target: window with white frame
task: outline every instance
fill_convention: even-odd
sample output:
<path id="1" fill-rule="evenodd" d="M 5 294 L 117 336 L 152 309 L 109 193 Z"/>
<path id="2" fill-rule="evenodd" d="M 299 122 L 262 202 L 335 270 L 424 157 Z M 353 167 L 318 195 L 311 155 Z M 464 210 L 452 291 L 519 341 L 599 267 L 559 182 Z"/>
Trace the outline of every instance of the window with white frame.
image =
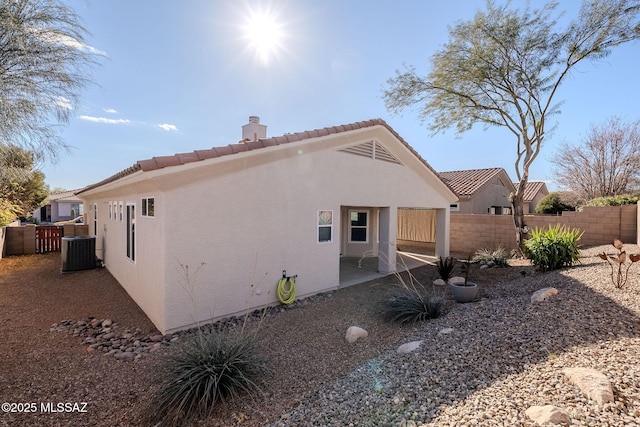
<path id="1" fill-rule="evenodd" d="M 124 204 L 121 200 L 119 203 L 119 213 L 118 211 L 119 221 L 122 222 L 123 222 L 124 218 Z"/>
<path id="2" fill-rule="evenodd" d="M 366 243 L 368 242 L 368 211 L 360 210 L 353 210 L 349 212 L 349 242 Z"/>
<path id="3" fill-rule="evenodd" d="M 332 241 L 333 214 L 333 210 L 319 210 L 318 213 L 318 243 L 328 243 Z"/>
<path id="4" fill-rule="evenodd" d="M 113 204 L 110 200 L 108 203 L 108 218 L 109 220 L 113 219 Z"/>
<path id="5" fill-rule="evenodd" d="M 141 207 L 141 216 L 146 217 L 154 217 L 155 215 L 155 198 L 153 197 L 148 197 L 146 198 L 142 198 Z"/>
<path id="6" fill-rule="evenodd" d="M 126 208 L 126 255 L 131 261 L 135 261 L 135 205 L 131 203 L 127 203 Z"/>
<path id="7" fill-rule="evenodd" d="M 460 210 L 459 206 L 460 205 L 456 203 L 454 204 L 450 204 L 450 211 L 458 211 Z"/>
<path id="8" fill-rule="evenodd" d="M 94 213 L 93 217 L 94 227 L 94 231 L 93 235 L 96 236 L 97 236 L 98 223 L 98 207 L 97 203 L 94 203 L 93 206 Z"/>

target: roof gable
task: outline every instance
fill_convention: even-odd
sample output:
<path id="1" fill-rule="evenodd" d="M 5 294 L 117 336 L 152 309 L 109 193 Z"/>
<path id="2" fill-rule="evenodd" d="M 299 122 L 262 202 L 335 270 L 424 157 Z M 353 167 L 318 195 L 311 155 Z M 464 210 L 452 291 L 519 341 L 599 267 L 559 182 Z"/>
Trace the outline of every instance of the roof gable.
<path id="1" fill-rule="evenodd" d="M 201 161 L 209 159 L 230 156 L 240 153 L 258 151 L 264 148 L 327 136 L 340 133 L 380 126 L 384 127 L 430 171 L 440 180 L 449 191 L 455 193 L 451 187 L 441 179 L 437 172 L 392 128 L 383 119 L 373 119 L 354 123 L 294 133 L 290 133 L 280 136 L 259 139 L 255 141 L 244 142 L 185 153 L 179 153 L 167 156 L 160 156 L 138 161 L 133 165 L 97 183 L 90 185 L 77 193 L 81 193 L 102 186 L 138 172 L 147 172 L 170 167 L 178 167 L 182 165 Z M 347 147 L 343 151 L 353 154 L 365 155 L 379 160 L 401 164 L 401 162 L 396 158 L 377 141 L 370 141 L 365 143 Z"/>
<path id="2" fill-rule="evenodd" d="M 487 168 L 481 169 L 464 170 L 441 172 L 439 174 L 442 180 L 446 183 L 458 194 L 462 196 L 472 196 L 477 193 L 489 182 L 496 177 L 502 177 L 506 187 L 512 182 L 503 168 Z"/>
<path id="3" fill-rule="evenodd" d="M 543 181 L 529 181 L 527 183 L 523 197 L 524 202 L 529 202 L 533 201 L 536 196 L 543 190 L 544 195 L 548 194 L 548 191 L 546 187 L 546 183 Z M 513 183 L 516 190 L 519 186 L 519 183 Z"/>

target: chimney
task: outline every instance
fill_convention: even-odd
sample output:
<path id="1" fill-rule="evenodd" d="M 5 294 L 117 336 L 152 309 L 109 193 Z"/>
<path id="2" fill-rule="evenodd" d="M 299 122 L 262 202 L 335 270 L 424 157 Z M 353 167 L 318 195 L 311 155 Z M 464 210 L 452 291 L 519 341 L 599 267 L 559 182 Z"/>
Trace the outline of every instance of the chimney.
<path id="1" fill-rule="evenodd" d="M 245 142 L 256 141 L 260 139 L 266 138 L 266 130 L 267 126 L 260 124 L 260 120 L 258 116 L 249 116 L 249 123 L 243 126 L 242 127 L 242 140 L 239 142 Z"/>

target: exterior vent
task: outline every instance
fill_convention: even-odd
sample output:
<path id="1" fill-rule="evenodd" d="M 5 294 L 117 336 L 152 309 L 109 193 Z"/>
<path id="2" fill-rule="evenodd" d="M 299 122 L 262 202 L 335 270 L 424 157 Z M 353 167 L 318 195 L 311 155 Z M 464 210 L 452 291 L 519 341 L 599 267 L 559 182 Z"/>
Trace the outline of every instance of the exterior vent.
<path id="1" fill-rule="evenodd" d="M 364 143 L 350 146 L 339 150 L 338 151 L 361 156 L 368 157 L 372 159 L 379 160 L 402 165 L 402 163 L 377 141 L 369 141 Z"/>
<path id="2" fill-rule="evenodd" d="M 96 268 L 95 247 L 95 237 L 89 236 L 76 236 L 74 237 L 62 237 L 62 244 L 61 252 L 62 262 L 62 272 L 90 269 Z"/>

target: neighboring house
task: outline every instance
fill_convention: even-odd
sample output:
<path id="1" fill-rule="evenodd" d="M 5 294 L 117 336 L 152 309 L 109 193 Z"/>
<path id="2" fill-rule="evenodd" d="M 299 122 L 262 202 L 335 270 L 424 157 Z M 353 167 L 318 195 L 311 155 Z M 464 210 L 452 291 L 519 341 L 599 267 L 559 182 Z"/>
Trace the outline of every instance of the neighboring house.
<path id="1" fill-rule="evenodd" d="M 541 181 L 529 181 L 526 186 L 523 198 L 523 208 L 524 214 L 535 213 L 537 205 L 543 197 L 549 194 L 547 187 L 545 182 Z M 519 183 L 513 183 L 514 187 L 517 188 L 519 187 Z"/>
<path id="2" fill-rule="evenodd" d="M 33 217 L 37 219 L 40 223 L 50 223 L 71 220 L 84 214 L 82 200 L 74 194 L 77 190 L 73 190 L 50 194 L 44 202 L 42 206 L 33 212 Z"/>
<path id="3" fill-rule="evenodd" d="M 458 198 L 439 176 L 390 126 L 380 119 L 266 138 L 266 130 L 254 115 L 243 129 L 243 140 L 237 144 L 139 161 L 131 167 L 79 192 L 87 210 L 91 232 L 97 236 L 96 250 L 106 267 L 150 318 L 163 334 L 277 303 L 276 287 L 283 274 L 296 277 L 296 294 L 303 297 L 338 288 L 341 257 L 377 255 L 379 272 L 387 274 L 396 271 L 396 228 L 399 208 L 435 209 L 436 215 L 436 255 L 449 255 L 449 206 Z"/>
<path id="4" fill-rule="evenodd" d="M 459 201 L 451 205 L 451 212 L 462 214 L 511 214 L 512 210 L 509 195 L 516 190 L 511 180 L 503 168 L 480 169 L 440 172 L 440 176 L 459 196 Z"/>

